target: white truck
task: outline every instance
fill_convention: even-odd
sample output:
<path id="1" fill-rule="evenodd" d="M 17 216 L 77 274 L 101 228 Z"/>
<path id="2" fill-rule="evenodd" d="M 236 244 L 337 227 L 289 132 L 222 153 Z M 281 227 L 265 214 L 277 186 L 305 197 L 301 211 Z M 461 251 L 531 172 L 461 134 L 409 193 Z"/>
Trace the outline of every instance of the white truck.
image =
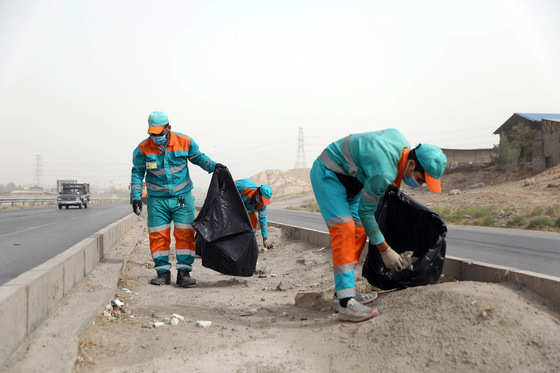
<path id="1" fill-rule="evenodd" d="M 67 209 L 70 206 L 78 206 L 81 210 L 82 206 L 86 209 L 90 200 L 89 183 L 63 183 L 59 192 L 57 199 L 58 208 L 61 209 L 64 205 Z"/>

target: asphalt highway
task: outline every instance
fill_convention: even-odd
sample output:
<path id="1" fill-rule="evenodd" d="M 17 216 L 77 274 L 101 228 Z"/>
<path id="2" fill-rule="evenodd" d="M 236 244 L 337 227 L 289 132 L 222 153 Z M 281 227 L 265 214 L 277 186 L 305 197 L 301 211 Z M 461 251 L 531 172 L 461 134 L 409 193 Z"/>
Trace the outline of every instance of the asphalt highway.
<path id="1" fill-rule="evenodd" d="M 56 207 L 0 211 L 0 285 L 41 264 L 103 228 L 131 213 L 130 204 L 92 204 L 86 209 L 73 208 L 60 210 Z M 447 244 L 447 255 L 467 259 L 560 277 L 560 233 L 481 227 L 458 226 L 448 225 Z M 290 210 L 268 209 L 268 217 L 270 221 L 327 232 L 327 228 L 320 214 Z"/>
<path id="2" fill-rule="evenodd" d="M 129 204 L 89 204 L 87 209 L 80 209 L 73 207 L 60 210 L 56 207 L 36 208 L 0 211 L 0 285 L 41 264 L 100 230 L 130 214 L 132 210 Z"/>
<path id="3" fill-rule="evenodd" d="M 560 277 L 560 233 L 497 228 L 448 225 L 448 233 L 446 237 L 447 249 L 446 255 L 497 265 L 509 267 Z M 327 232 L 327 228 L 320 214 L 290 210 L 280 210 L 268 209 L 268 219 L 275 222 Z"/>

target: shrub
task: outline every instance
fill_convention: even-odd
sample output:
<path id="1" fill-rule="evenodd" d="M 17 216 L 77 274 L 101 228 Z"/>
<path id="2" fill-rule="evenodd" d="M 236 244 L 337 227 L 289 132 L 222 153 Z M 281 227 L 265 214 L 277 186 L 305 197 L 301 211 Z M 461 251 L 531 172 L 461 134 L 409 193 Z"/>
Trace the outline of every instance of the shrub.
<path id="1" fill-rule="evenodd" d="M 560 216 L 560 204 L 555 204 L 557 205 L 550 206 L 546 208 L 546 215 L 554 217 Z"/>
<path id="2" fill-rule="evenodd" d="M 540 216 L 530 221 L 527 227 L 529 229 L 538 229 L 547 227 L 551 227 L 553 226 L 553 222 L 548 217 L 544 216 Z"/>
<path id="3" fill-rule="evenodd" d="M 540 206 L 536 206 L 533 210 L 532 209 L 531 216 L 539 216 L 543 214 L 544 210 L 544 208 Z"/>
<path id="4" fill-rule="evenodd" d="M 490 216 L 487 216 L 483 218 L 482 224 L 485 226 L 493 226 L 495 225 L 497 221 L 494 217 Z"/>
<path id="5" fill-rule="evenodd" d="M 521 216 L 517 215 L 511 219 L 506 222 L 506 226 L 511 228 L 512 227 L 519 227 L 524 225 L 525 223 L 525 218 Z"/>

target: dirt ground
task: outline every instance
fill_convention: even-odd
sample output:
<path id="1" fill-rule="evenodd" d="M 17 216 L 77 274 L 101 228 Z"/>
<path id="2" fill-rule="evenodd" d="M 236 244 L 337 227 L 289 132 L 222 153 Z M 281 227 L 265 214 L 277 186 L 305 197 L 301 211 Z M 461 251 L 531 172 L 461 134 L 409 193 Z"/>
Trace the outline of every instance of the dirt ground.
<path id="1" fill-rule="evenodd" d="M 199 281 L 196 287 L 186 289 L 174 286 L 176 270 L 172 271 L 172 285 L 157 287 L 147 283 L 154 273 L 146 231 L 129 256 L 113 298 L 126 304 L 123 308 L 109 306 L 100 310 L 94 324 L 82 335 L 75 372 L 225 372 L 371 372 L 560 372 L 560 312 L 525 289 L 513 289 L 497 284 L 445 281 L 435 285 L 382 293 L 376 304 L 380 315 L 361 324 L 339 323 L 332 307 L 333 284 L 330 249 L 288 239 L 279 228 L 270 228 L 270 237 L 276 248 L 260 252 L 256 275 L 249 277 L 226 276 L 204 267 L 197 256 L 192 275 Z M 511 175 L 508 181 L 499 169 L 464 166 L 445 174 L 443 194 L 437 195 L 420 190 L 404 189 L 413 198 L 430 207 L 453 207 L 461 205 L 496 205 L 502 207 L 530 208 L 560 204 L 560 165 L 539 175 Z M 273 201 L 272 208 L 285 208 L 313 197 L 308 195 L 292 201 Z M 375 291 L 362 277 L 360 265 L 356 272 L 358 291 Z"/>
<path id="2" fill-rule="evenodd" d="M 260 252 L 256 274 L 251 277 L 232 277 L 204 268 L 197 256 L 192 274 L 199 284 L 191 289 L 174 286 L 176 270 L 172 271 L 172 286 L 155 286 L 147 283 L 154 273 L 146 231 L 130 254 L 113 297 L 124 303 L 122 308 L 109 306 L 99 311 L 94 323 L 82 336 L 75 372 L 294 372 L 547 372 L 560 372 L 560 314 L 527 290 L 507 288 L 497 284 L 447 281 L 434 285 L 381 294 L 376 304 L 380 315 L 363 323 L 340 323 L 332 308 L 333 286 L 330 249 L 286 238 L 281 229 L 271 227 L 269 235 L 276 248 Z M 357 286 L 360 291 L 373 290 L 367 281 L 358 275 Z M 361 274 L 361 264 L 356 273 Z"/>
<path id="3" fill-rule="evenodd" d="M 560 165 L 556 166 L 538 174 L 522 174 L 510 171 L 507 180 L 503 171 L 495 166 L 475 166 L 463 165 L 453 169 L 447 170 L 442 179 L 442 194 L 431 193 L 424 190 L 420 191 L 403 186 L 404 190 L 411 196 L 428 207 L 435 206 L 453 207 L 463 205 L 495 205 L 503 208 L 508 207 L 525 208 L 529 209 L 534 206 L 551 206 L 560 203 Z"/>

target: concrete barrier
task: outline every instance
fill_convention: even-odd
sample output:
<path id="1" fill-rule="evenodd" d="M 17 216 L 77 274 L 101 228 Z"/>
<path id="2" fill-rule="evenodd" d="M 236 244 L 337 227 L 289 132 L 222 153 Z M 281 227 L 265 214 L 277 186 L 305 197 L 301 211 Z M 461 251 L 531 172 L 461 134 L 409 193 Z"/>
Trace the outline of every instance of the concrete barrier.
<path id="1" fill-rule="evenodd" d="M 61 300 L 65 296 L 92 271 L 99 262 L 106 256 L 110 249 L 133 225 L 138 219 L 135 214 L 130 214 L 80 242 L 46 262 L 24 273 L 0 286 L 0 368 L 4 365 L 12 354 L 41 323 Z"/>
<path id="2" fill-rule="evenodd" d="M 488 264 L 451 256 L 446 256 L 442 273 L 459 281 L 471 281 L 495 283 L 507 283 L 522 289 L 526 288 L 550 302 L 556 309 L 560 309 L 560 277 L 551 276 L 528 271 L 519 270 L 519 269 Z M 318 246 L 330 248 L 330 235 L 325 232 L 314 230 L 272 222 L 268 222 L 269 226 L 280 228 L 292 239 L 305 241 Z M 367 255 L 368 244 L 366 243 L 365 247 L 362 253 L 362 259 Z"/>

